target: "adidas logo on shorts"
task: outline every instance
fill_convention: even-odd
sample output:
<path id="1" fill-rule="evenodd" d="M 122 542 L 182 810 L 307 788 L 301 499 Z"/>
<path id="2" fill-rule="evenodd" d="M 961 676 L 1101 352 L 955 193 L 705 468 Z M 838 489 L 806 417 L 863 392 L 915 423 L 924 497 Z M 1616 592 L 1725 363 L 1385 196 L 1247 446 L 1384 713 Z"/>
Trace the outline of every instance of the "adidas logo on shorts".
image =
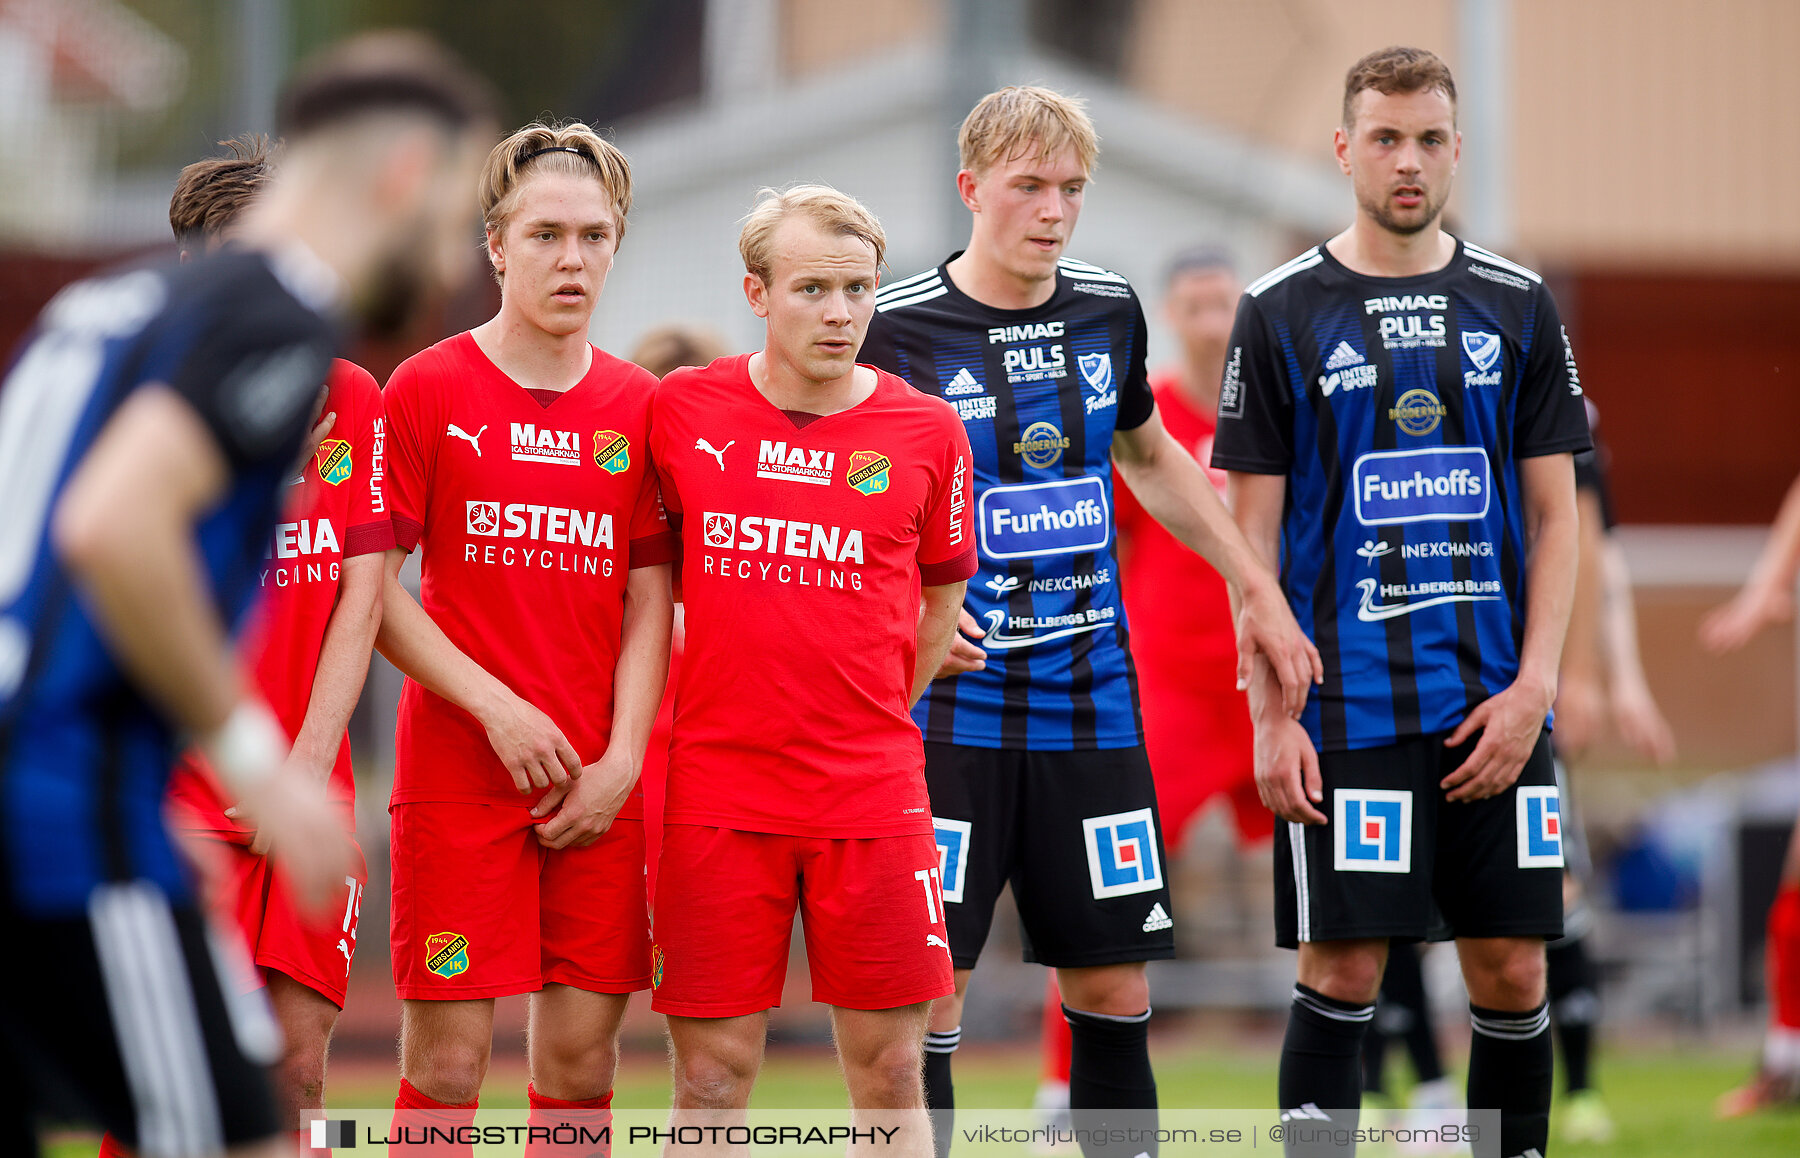
<path id="1" fill-rule="evenodd" d="M 1173 922 L 1160 903 L 1156 901 L 1148 914 L 1141 930 L 1146 933 L 1161 931 L 1172 928 Z"/>

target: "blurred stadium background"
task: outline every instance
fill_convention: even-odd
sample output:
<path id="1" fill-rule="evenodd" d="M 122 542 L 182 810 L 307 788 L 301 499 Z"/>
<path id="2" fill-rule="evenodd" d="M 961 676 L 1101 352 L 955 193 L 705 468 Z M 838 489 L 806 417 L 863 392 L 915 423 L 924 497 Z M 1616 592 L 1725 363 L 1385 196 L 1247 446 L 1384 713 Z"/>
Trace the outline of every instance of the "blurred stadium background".
<path id="1" fill-rule="evenodd" d="M 1612 451 L 1614 496 L 1635 581 L 1646 670 L 1681 744 L 1674 767 L 1647 771 L 1617 745 L 1603 745 L 1577 770 L 1575 792 L 1596 852 L 1608 1015 L 1600 1083 L 1630 1117 L 1610 1073 L 1651 1066 L 1642 1114 L 1682 1102 L 1697 1108 L 1748 1070 L 1760 1017 L 1762 918 L 1800 795 L 1796 753 L 1797 649 L 1791 626 L 1768 632 L 1738 656 L 1714 660 L 1694 643 L 1698 616 L 1743 579 L 1781 495 L 1800 467 L 1800 178 L 1800 4 L 1784 0 L 593 0 L 0 0 L 0 335 L 9 347 L 57 287 L 101 263 L 169 247 L 165 205 L 176 170 L 229 134 L 269 128 L 273 95 L 288 64 L 351 31 L 404 24 L 434 31 L 502 85 L 511 119 L 582 118 L 612 133 L 634 163 L 638 203 L 593 336 L 619 354 L 659 323 L 697 322 L 745 349 L 760 336 L 738 290 L 735 225 L 760 185 L 824 179 L 868 201 L 888 225 L 896 275 L 937 262 L 966 238 L 967 217 L 954 195 L 954 129 L 973 100 L 1000 83 L 1037 81 L 1085 96 L 1104 139 L 1101 165 L 1072 253 L 1132 277 L 1153 315 L 1152 364 L 1172 358 L 1173 342 L 1154 325 L 1163 260 L 1180 246 L 1224 243 L 1251 277 L 1343 227 L 1352 203 L 1329 153 L 1345 67 L 1366 50 L 1415 43 L 1441 53 L 1458 75 L 1466 153 L 1451 209 L 1453 230 L 1546 272 L 1555 288 Z M 1165 1095 L 1225 1106 L 1267 1099 L 1293 960 L 1271 948 L 1268 855 L 1239 858 L 1222 817 L 1209 818 L 1174 868 L 1183 959 L 1154 969 L 1161 1052 L 1171 1060 Z M 389 1089 L 395 1024 L 386 942 L 385 806 L 398 678 L 380 659 L 352 733 L 359 759 L 360 827 L 373 869 L 349 1005 L 336 1037 L 333 1101 Z M 1016 934 L 1001 920 L 972 994 L 964 1040 L 995 1044 L 996 1097 L 1028 1097 L 1041 971 L 1017 963 Z M 379 378 L 414 349 L 487 317 L 498 297 L 484 280 L 402 342 L 354 352 Z M 827 1039 L 800 972 L 775 1025 L 779 1040 L 805 1045 Z M 645 1005 L 633 1013 L 625 1089 L 652 1078 L 660 1030 Z M 1452 954 L 1427 957 L 1448 1041 L 1467 1040 Z M 520 1002 L 506 1002 L 495 1073 L 516 1072 Z M 1777 1151 L 1800 1152 L 1800 1117 L 1774 1123 Z"/>

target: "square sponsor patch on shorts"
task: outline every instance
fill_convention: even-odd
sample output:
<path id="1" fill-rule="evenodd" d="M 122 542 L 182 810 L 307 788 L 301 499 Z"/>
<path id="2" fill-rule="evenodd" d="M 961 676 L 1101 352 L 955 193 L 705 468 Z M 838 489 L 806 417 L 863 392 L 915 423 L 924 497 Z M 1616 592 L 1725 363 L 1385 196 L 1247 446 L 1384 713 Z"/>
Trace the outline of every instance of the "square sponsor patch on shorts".
<path id="1" fill-rule="evenodd" d="M 943 900 L 947 903 L 961 903 L 968 862 L 968 851 L 972 827 L 971 822 L 934 816 L 935 837 L 940 865 Z"/>
<path id="2" fill-rule="evenodd" d="M 1559 789 L 1553 785 L 1520 787 L 1516 791 L 1518 842 L 1518 868 L 1563 868 L 1564 864 Z"/>
<path id="3" fill-rule="evenodd" d="M 1341 788 L 1333 792 L 1334 868 L 1339 871 L 1381 872 L 1406 874 L 1411 871 L 1413 802 L 1410 791 Z"/>
<path id="4" fill-rule="evenodd" d="M 1149 807 L 1127 812 L 1083 819 L 1083 825 L 1090 878 L 1094 899 L 1101 899 L 1159 890 L 1165 883 L 1158 855 L 1153 811 Z"/>

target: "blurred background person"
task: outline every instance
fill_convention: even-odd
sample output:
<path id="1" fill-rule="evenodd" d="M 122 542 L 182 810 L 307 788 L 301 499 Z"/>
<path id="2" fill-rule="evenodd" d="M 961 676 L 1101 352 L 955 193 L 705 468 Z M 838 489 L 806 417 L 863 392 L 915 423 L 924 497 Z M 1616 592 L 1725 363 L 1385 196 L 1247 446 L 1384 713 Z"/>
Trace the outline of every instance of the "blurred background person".
<path id="1" fill-rule="evenodd" d="M 1777 1105 L 1800 1102 L 1800 822 L 1799 818 L 1788 842 L 1775 897 L 1766 919 L 1765 964 L 1770 1010 L 1758 1072 L 1747 1084 L 1722 1096 L 1714 1109 L 1720 1117 L 1736 1117 Z M 1701 625 L 1701 642 L 1716 655 L 1736 651 L 1767 626 L 1793 619 L 1795 577 L 1800 573 L 1800 479 L 1796 479 L 1787 493 L 1767 541 L 1746 583 L 1730 601 L 1713 611 Z"/>

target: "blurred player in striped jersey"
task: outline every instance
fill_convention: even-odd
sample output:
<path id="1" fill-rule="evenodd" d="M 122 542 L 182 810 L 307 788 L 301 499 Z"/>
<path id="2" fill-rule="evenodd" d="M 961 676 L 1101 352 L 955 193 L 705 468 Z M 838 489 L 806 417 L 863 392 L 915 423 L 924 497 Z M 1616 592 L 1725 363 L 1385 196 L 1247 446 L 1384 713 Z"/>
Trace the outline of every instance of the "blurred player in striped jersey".
<path id="1" fill-rule="evenodd" d="M 280 719 L 238 680 L 227 636 L 272 563 L 263 557 L 343 323 L 385 331 L 464 273 L 467 210 L 453 190 L 473 177 L 489 127 L 487 86 L 427 38 L 387 33 L 353 40 L 314 59 L 286 89 L 277 121 L 289 144 L 284 166 L 241 223 L 239 247 L 182 265 L 108 273 L 68 288 L 48 307 L 0 393 L 0 688 L 0 892 L 8 927 L 33 947 L 5 959 L 8 992 L 30 995 L 0 1008 L 8 1112 L 0 1122 L 0 1149 L 33 1154 L 36 1116 L 97 1122 L 143 1156 L 278 1152 L 292 1122 L 279 1112 L 261 1068 L 280 1058 L 280 1035 L 265 1006 L 225 976 L 161 816 L 168 773 L 182 734 L 198 737 L 208 763 L 284 868 L 300 903 L 339 902 L 349 864 L 341 814 L 327 803 L 318 772 L 296 762 Z"/>
<path id="2" fill-rule="evenodd" d="M 381 394 L 372 377 L 351 362 L 333 362 L 321 419 L 308 437 L 309 452 L 287 485 L 282 518 L 258 576 L 259 605 L 245 637 L 246 662 L 293 745 L 287 759 L 326 791 L 350 837 L 352 865 L 340 884 L 342 903 L 310 916 L 297 910 L 285 874 L 268 860 L 266 843 L 247 816 L 242 821 L 200 752 L 189 752 L 170 781 L 171 820 L 204 843 L 201 870 L 216 875 L 216 908 L 236 922 L 256 969 L 244 979 L 266 989 L 286 1045 L 275 1088 L 284 1122 L 300 1121 L 301 1111 L 322 1109 L 329 1037 L 345 998 L 367 868 L 354 840 L 354 783 L 346 728 L 365 677 L 378 625 L 382 553 L 393 544 L 383 489 Z M 185 260 L 221 246 L 275 168 L 269 140 L 253 135 L 226 142 L 233 155 L 196 161 L 183 170 L 170 203 L 170 221 Z M 102 1142 L 101 1155 L 125 1152 L 110 1135 Z"/>
<path id="3" fill-rule="evenodd" d="M 1721 1117 L 1735 1117 L 1771 1106 L 1800 1101 L 1800 825 L 1797 821 L 1781 871 L 1777 895 L 1766 920 L 1766 965 L 1771 1013 L 1759 1071 L 1750 1083 L 1721 1097 L 1716 1108 Z M 1701 641 L 1717 655 L 1738 649 L 1768 625 L 1793 620 L 1795 576 L 1800 572 L 1800 480 L 1796 480 L 1785 498 L 1767 542 L 1747 581 L 1732 600 L 1714 611 L 1702 624 Z"/>

